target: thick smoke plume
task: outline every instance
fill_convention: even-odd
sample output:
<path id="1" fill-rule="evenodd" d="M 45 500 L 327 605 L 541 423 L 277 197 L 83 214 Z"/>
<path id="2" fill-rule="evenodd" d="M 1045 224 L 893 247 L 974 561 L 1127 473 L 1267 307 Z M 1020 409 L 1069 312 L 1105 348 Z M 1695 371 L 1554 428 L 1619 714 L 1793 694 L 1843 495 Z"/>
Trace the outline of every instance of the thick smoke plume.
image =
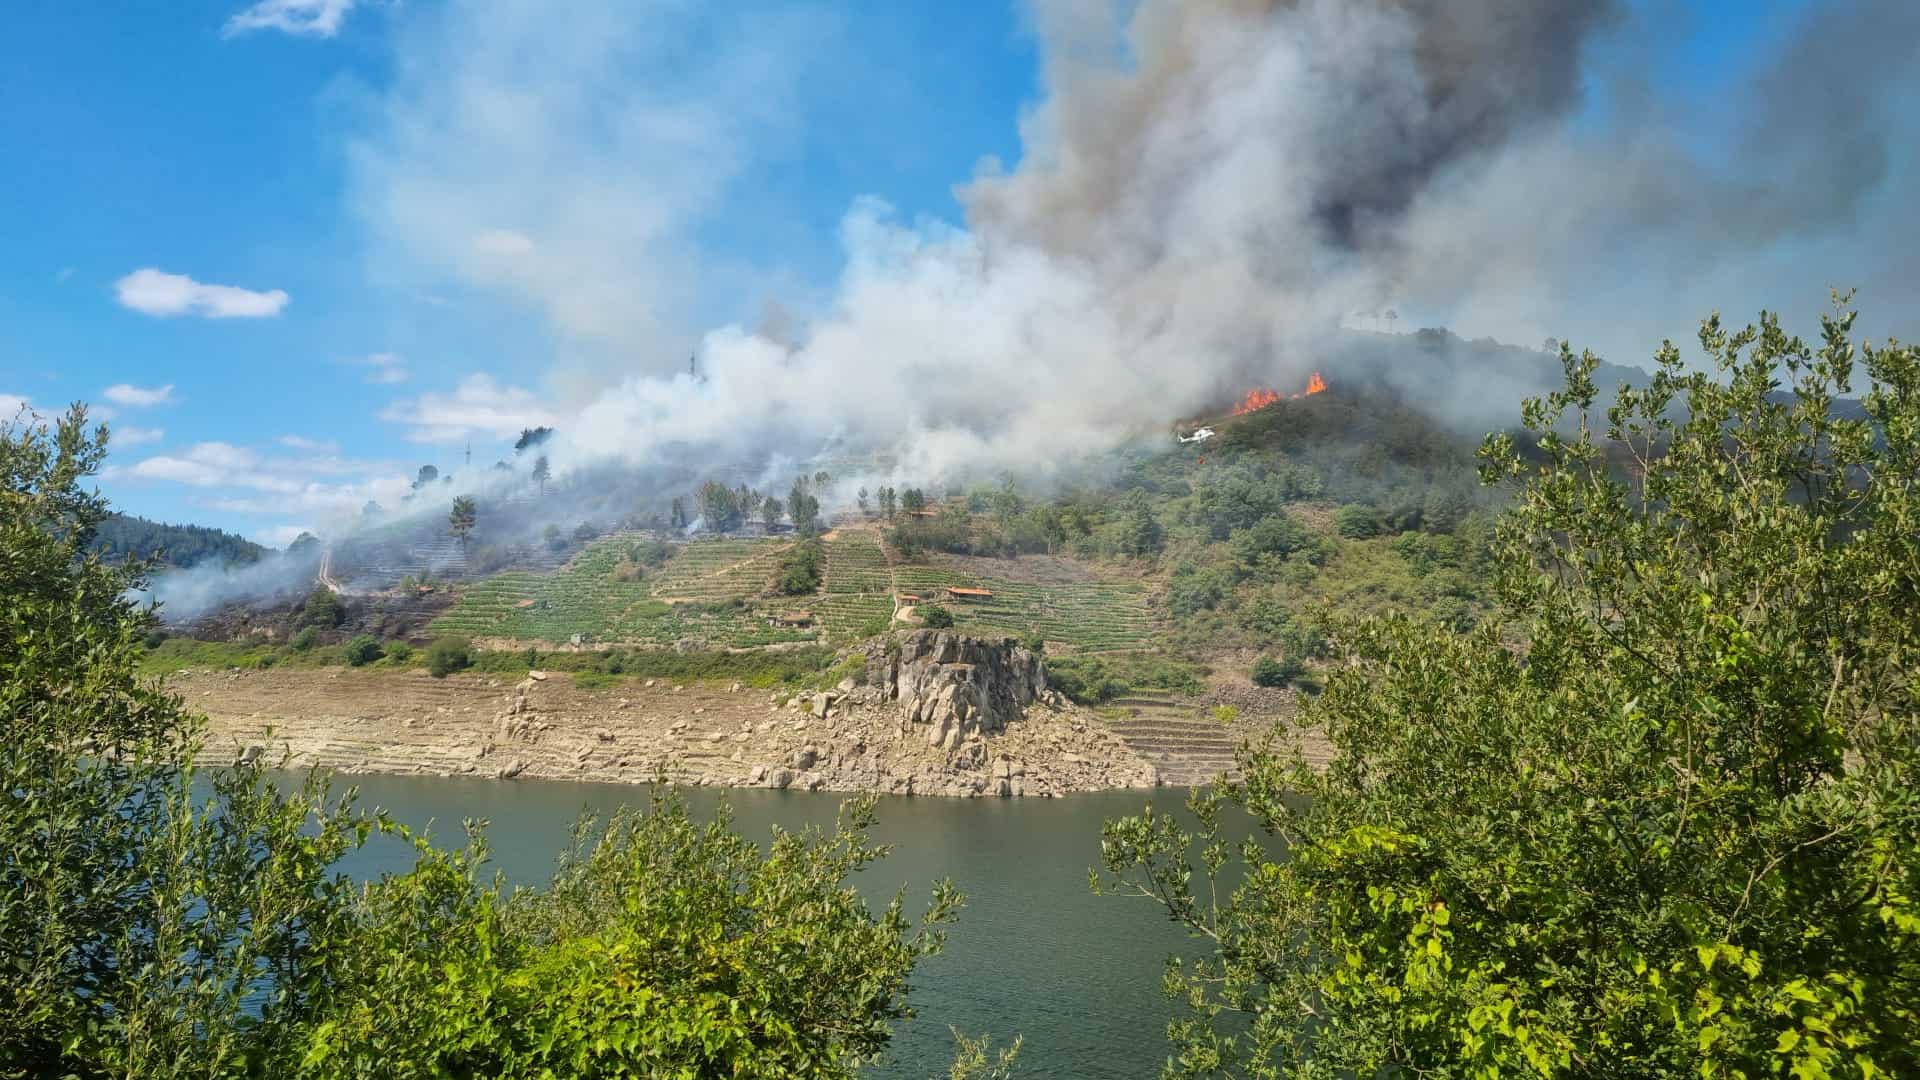
<path id="1" fill-rule="evenodd" d="M 1717 303 L 1806 307 L 1831 283 L 1818 246 L 1876 216 L 1879 235 L 1846 251 L 1908 251 L 1884 238 L 1915 233 L 1912 207 L 1872 202 L 1909 163 L 1896 159 L 1889 106 L 1909 80 L 1920 7 L 1868 1 L 1827 5 L 1803 45 L 1754 69 L 1740 97 L 1741 131 L 1688 131 L 1677 106 L 1636 102 L 1627 91 L 1649 58 L 1606 38 L 1626 16 L 1604 0 L 1535 4 L 1493 0 L 1146 0 L 1127 12 L 1104 0 L 1038 3 L 1046 95 L 1023 123 L 1023 159 L 1009 172 L 990 160 L 960 191 L 966 227 L 898 220 L 883 202 L 861 201 L 843 223 L 846 269 L 832 302 L 788 341 L 730 326 L 704 335 L 700 375 L 629 377 L 563 425 L 575 459 L 609 450 L 643 461 L 672 446 L 707 446 L 719 457 L 873 449 L 889 452 L 901 477 L 929 479 L 951 469 L 1036 468 L 1152 431 L 1250 384 L 1294 382 L 1323 367 L 1338 386 L 1342 318 L 1398 305 L 1515 342 L 1574 335 L 1630 363 Z M 1449 370 L 1432 373 L 1437 401 L 1515 401 L 1532 386 L 1486 385 Z M 1870 287 L 1889 280 L 1906 300 L 1912 283 L 1869 256 L 1845 268 Z M 1873 94 L 1837 74 L 1866 58 L 1896 83 Z M 1584 94 L 1610 93 L 1602 120 L 1570 121 Z M 1693 286 L 1726 286 L 1705 302 Z M 1715 151 L 1687 148 L 1710 134 Z"/>

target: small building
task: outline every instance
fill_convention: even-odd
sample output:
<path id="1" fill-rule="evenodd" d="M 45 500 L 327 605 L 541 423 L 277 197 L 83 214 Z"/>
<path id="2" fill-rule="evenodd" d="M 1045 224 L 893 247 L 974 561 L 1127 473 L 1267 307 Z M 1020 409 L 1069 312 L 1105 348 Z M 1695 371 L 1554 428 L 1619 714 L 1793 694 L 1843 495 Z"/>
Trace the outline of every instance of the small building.
<path id="1" fill-rule="evenodd" d="M 949 598 L 956 601 L 967 601 L 990 600 L 994 594 L 989 590 L 976 588 L 951 586 L 945 590 Z"/>
<path id="2" fill-rule="evenodd" d="M 906 593 L 896 595 L 899 604 L 906 605 L 918 604 L 922 602 L 922 597 L 916 594 Z"/>
<path id="3" fill-rule="evenodd" d="M 803 611 L 793 611 L 775 614 L 768 619 L 768 625 L 778 628 L 809 628 L 813 625 L 814 617 L 811 612 Z"/>

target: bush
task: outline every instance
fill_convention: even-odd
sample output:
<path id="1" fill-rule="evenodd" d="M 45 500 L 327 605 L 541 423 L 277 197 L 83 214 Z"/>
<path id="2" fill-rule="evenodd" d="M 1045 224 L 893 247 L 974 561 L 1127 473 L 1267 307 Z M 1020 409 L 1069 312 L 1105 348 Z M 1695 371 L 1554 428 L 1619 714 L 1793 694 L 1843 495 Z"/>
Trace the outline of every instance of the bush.
<path id="1" fill-rule="evenodd" d="M 1380 522 L 1377 514 L 1370 508 L 1357 505 L 1348 505 L 1340 508 L 1335 515 L 1335 530 L 1341 537 L 1349 539 L 1365 539 L 1380 535 Z"/>
<path id="2" fill-rule="evenodd" d="M 357 667 L 376 661 L 384 655 L 384 651 L 379 641 L 370 635 L 360 633 L 345 644 L 344 657 L 349 665 Z"/>
<path id="3" fill-rule="evenodd" d="M 1324 770 L 1292 769 L 1284 754 L 1248 759 L 1244 786 L 1194 795 L 1195 831 L 1155 813 L 1108 823 L 1101 849 L 1110 885 L 1158 898 L 1212 953 L 1169 969 L 1168 988 L 1189 1010 L 1168 1026 L 1174 1057 L 1231 1076 L 1920 1076 L 1920 501 L 1920 348 L 1855 344 L 1850 311 L 1827 317 L 1820 348 L 1786 336 L 1773 315 L 1734 333 L 1707 319 L 1698 340 L 1717 371 L 1690 364 L 1666 344 L 1650 382 L 1598 403 L 1597 357 L 1563 351 L 1565 389 L 1525 410 L 1524 432 L 1487 439 L 1482 475 L 1519 489 L 1494 541 L 1499 604 L 1482 628 L 1463 633 L 1404 615 L 1334 622 L 1340 657 L 1302 721 L 1323 732 L 1333 758 Z M 1225 831 L 1247 817 L 1260 824 L 1265 843 Z"/>
<path id="4" fill-rule="evenodd" d="M 313 626 L 307 626 L 298 631 L 289 641 L 289 647 L 295 651 L 302 652 L 309 650 L 316 644 L 317 632 Z"/>
<path id="5" fill-rule="evenodd" d="M 156 649 L 168 639 L 168 633 L 160 627 L 156 627 L 146 632 L 142 639 L 144 647 L 150 650 Z"/>
<path id="6" fill-rule="evenodd" d="M 310 592 L 304 604 L 301 620 L 304 625 L 313 626 L 337 627 L 344 621 L 346 613 L 344 605 L 333 591 L 320 585 Z"/>
<path id="7" fill-rule="evenodd" d="M 1288 686 L 1304 672 L 1304 665 L 1297 657 L 1289 656 L 1281 660 L 1277 660 L 1269 656 L 1263 656 L 1256 661 L 1252 668 L 1251 679 L 1258 686 L 1273 688 L 1283 688 Z"/>
<path id="8" fill-rule="evenodd" d="M 396 665 L 403 665 L 411 661 L 415 651 L 413 647 L 405 641 L 388 641 L 385 646 L 385 658 L 390 662 Z"/>
<path id="9" fill-rule="evenodd" d="M 646 567 L 658 567 L 670 559 L 676 550 L 673 544 L 659 540 L 647 540 L 633 543 L 628 550 L 628 560 Z"/>
<path id="10" fill-rule="evenodd" d="M 1061 656 L 1048 662 L 1048 678 L 1051 686 L 1080 704 L 1099 704 L 1127 694 L 1138 688 L 1163 690 L 1196 695 L 1204 690 L 1203 678 L 1210 669 L 1191 662 L 1154 655 Z"/>
<path id="11" fill-rule="evenodd" d="M 929 604 L 918 607 L 915 613 L 919 616 L 926 627 L 938 629 L 950 628 L 955 625 L 955 619 L 951 612 L 941 606 Z"/>
<path id="12" fill-rule="evenodd" d="M 811 594 L 819 589 L 824 572 L 826 557 L 824 545 L 817 539 L 809 538 L 798 543 L 783 557 L 777 587 L 782 594 L 789 595 Z"/>
<path id="13" fill-rule="evenodd" d="M 465 669 L 472 664 L 471 644 L 465 637 L 449 636 L 435 639 L 428 648 L 426 655 L 429 672 L 433 677 L 442 678 L 456 671 Z"/>

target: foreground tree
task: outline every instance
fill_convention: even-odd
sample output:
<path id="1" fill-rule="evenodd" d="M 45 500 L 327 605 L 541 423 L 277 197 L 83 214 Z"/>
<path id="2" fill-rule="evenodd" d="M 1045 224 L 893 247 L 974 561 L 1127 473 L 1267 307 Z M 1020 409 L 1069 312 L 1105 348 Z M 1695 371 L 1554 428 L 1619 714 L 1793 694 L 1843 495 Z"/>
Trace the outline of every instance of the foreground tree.
<path id="1" fill-rule="evenodd" d="M 1784 335 L 1774 318 L 1732 334 L 1710 319 L 1700 337 L 1719 374 L 1688 372 L 1669 344 L 1647 389 L 1624 389 L 1596 432 L 1594 358 L 1562 349 L 1567 389 L 1526 409 L 1529 447 L 1495 436 L 1483 448 L 1484 474 L 1520 482 L 1518 502 L 1499 525 L 1499 616 L 1466 635 L 1398 618 L 1334 626 L 1342 660 L 1300 722 L 1325 733 L 1336 758 L 1316 773 L 1278 739 L 1242 752 L 1245 789 L 1196 795 L 1197 834 L 1156 813 L 1108 824 L 1101 887 L 1154 896 L 1216 949 L 1168 978 L 1193 1011 L 1172 1025 L 1171 1076 L 1920 1076 L 1920 536 L 1920 351 L 1900 345 L 1855 348 L 1845 310 L 1827 319 L 1820 349 Z M 1236 848 L 1220 835 L 1225 801 L 1237 801 L 1289 856 L 1253 840 Z M 1864 416 L 1842 404 L 1864 362 Z"/>
<path id="2" fill-rule="evenodd" d="M 256 765 L 196 772 L 197 722 L 180 699 L 139 674 L 140 642 L 155 618 L 126 597 L 144 583 L 145 565 L 83 554 L 106 505 L 80 485 L 105 457 L 106 429 L 88 432 L 78 406 L 52 431 L 34 422 L 0 424 L 0 831 L 0 1077 L 849 1076 L 886 1043 L 916 961 L 936 949 L 959 900 L 941 884 L 922 920 L 909 920 L 900 898 L 874 913 L 847 880 L 885 852 L 867 840 L 874 800 L 849 802 L 835 833 L 778 834 L 764 854 L 719 819 L 702 825 L 668 792 L 598 828 L 583 822 L 550 888 L 509 893 L 484 868 L 478 833 L 463 850 L 441 850 L 329 793 L 322 775 L 286 794 Z M 360 884 L 338 875 L 336 861 L 379 831 L 415 846 L 414 868 Z"/>

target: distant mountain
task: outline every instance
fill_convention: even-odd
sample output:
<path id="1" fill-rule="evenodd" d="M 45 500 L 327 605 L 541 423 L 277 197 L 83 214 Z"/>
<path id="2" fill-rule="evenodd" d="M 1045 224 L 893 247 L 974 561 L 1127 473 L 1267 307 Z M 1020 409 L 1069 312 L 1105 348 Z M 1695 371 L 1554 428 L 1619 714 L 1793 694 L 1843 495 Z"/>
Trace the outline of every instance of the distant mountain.
<path id="1" fill-rule="evenodd" d="M 209 527 L 161 523 L 134 516 L 115 513 L 101 523 L 89 548 L 90 552 L 121 558 L 144 558 L 157 554 L 166 565 L 185 569 L 204 563 L 233 566 L 253 564 L 268 553 L 268 549 L 242 537 Z"/>

